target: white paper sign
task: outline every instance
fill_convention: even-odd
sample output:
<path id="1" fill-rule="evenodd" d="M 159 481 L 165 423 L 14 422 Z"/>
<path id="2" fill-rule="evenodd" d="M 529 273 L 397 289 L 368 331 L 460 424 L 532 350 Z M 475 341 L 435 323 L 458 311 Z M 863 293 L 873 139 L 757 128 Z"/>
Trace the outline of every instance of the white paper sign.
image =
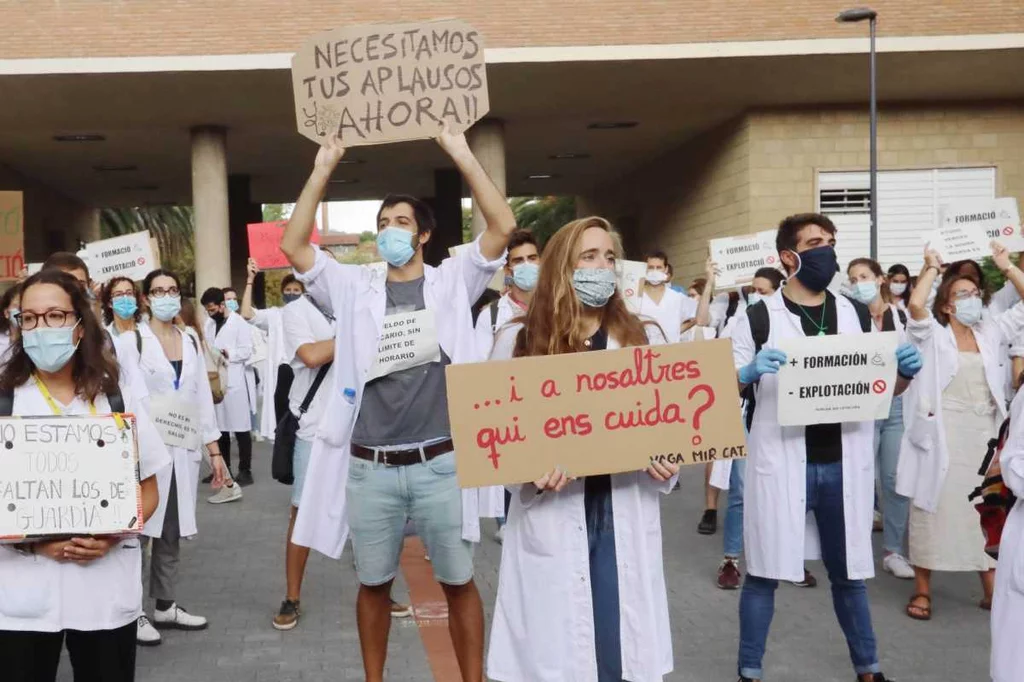
<path id="1" fill-rule="evenodd" d="M 105 282 L 116 276 L 124 276 L 136 281 L 142 280 L 151 271 L 159 267 L 154 255 L 148 230 L 91 243 L 87 245 L 88 262 L 92 279 L 99 282 Z"/>
<path id="2" fill-rule="evenodd" d="M 182 448 L 188 450 L 197 451 L 201 445 L 198 427 L 198 418 L 196 405 L 173 393 L 150 395 L 150 415 L 164 443 L 169 446 Z"/>
<path id="3" fill-rule="evenodd" d="M 643 290 L 642 281 L 646 274 L 647 268 L 647 261 L 636 261 L 618 260 L 616 264 L 617 288 L 624 299 L 629 310 L 635 314 L 639 314 Z"/>
<path id="4" fill-rule="evenodd" d="M 778 373 L 778 417 L 780 425 L 788 426 L 873 420 L 888 417 L 897 375 L 896 349 L 899 335 L 895 332 L 790 338 L 779 340 L 777 348 L 786 353 L 788 360 Z"/>
<path id="5" fill-rule="evenodd" d="M 709 245 L 711 258 L 719 266 L 719 273 L 716 279 L 716 287 L 723 289 L 733 288 L 748 284 L 752 281 L 757 270 L 763 267 L 778 267 L 778 257 L 775 245 L 776 231 L 763 231 L 758 233 L 710 240 Z"/>
<path id="6" fill-rule="evenodd" d="M 940 211 L 939 229 L 923 234 L 924 241 L 938 251 L 945 262 L 967 259 L 981 259 L 991 255 L 990 241 L 997 240 L 1011 252 L 1024 252 L 1024 241 L 1016 198 L 1002 198 L 997 200 L 955 202 L 942 207 Z"/>
<path id="7" fill-rule="evenodd" d="M 130 416 L 48 417 L 0 418 L 0 542 L 17 542 L 27 537 L 137 533 L 142 529 L 143 522 L 138 472 L 138 453 L 134 418 Z"/>
<path id="8" fill-rule="evenodd" d="M 434 311 L 426 310 L 389 315 L 384 318 L 377 356 L 367 381 L 371 381 L 377 378 L 396 372 L 432 362 L 439 362 L 441 358 L 440 347 L 438 343 Z"/>
<path id="9" fill-rule="evenodd" d="M 29 263 L 26 265 L 27 271 L 28 276 L 31 276 L 41 271 L 44 263 L 39 262 L 37 263 Z"/>

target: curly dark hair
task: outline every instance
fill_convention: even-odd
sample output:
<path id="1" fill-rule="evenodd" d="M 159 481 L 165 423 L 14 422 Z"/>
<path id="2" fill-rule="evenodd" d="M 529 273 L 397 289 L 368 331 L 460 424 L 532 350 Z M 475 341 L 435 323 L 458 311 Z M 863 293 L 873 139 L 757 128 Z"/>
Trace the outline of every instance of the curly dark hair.
<path id="1" fill-rule="evenodd" d="M 28 292 L 35 286 L 46 284 L 59 286 L 68 295 L 84 332 L 72 360 L 73 366 L 72 372 L 78 396 L 93 402 L 99 394 L 109 395 L 118 392 L 119 368 L 113 353 L 109 337 L 94 314 L 84 291 L 77 280 L 72 276 L 57 269 L 45 269 L 26 280 L 21 288 L 23 301 Z M 22 334 L 18 341 L 12 344 L 10 358 L 0 373 L 0 392 L 11 392 L 26 383 L 36 370 L 21 342 Z"/>
<path id="2" fill-rule="evenodd" d="M 126 282 L 130 284 L 138 306 L 133 317 L 137 324 L 141 319 L 142 306 L 139 300 L 139 293 L 138 286 L 129 277 L 118 276 L 113 278 L 104 285 L 101 290 L 100 298 L 103 315 L 103 324 L 110 325 L 114 320 L 112 292 L 114 287 L 119 283 Z"/>

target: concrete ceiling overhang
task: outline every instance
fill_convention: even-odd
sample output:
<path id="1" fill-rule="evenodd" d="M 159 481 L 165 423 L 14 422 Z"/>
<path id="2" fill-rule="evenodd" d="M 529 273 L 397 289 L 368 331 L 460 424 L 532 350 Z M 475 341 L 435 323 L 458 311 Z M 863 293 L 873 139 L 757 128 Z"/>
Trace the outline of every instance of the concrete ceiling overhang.
<path id="1" fill-rule="evenodd" d="M 0 162 L 91 207 L 191 202 L 190 127 L 217 124 L 227 129 L 229 172 L 251 176 L 253 199 L 264 203 L 294 201 L 310 167 L 316 148 L 295 131 L 289 71 L 282 69 L 251 70 L 19 75 L 0 76 Z M 867 58 L 863 53 L 674 59 L 500 63 L 488 65 L 492 116 L 505 122 L 509 195 L 585 193 L 664 153 L 688 139 L 753 107 L 867 106 Z M 946 52 L 900 52 L 879 55 L 879 92 L 884 103 L 1024 100 L 1024 79 L 1020 75 L 1024 48 Z M 331 185 L 331 199 L 375 198 L 392 191 L 432 195 L 434 170 L 448 164 L 433 142 L 424 141 L 353 149 L 348 157 L 360 163 L 340 167 L 336 178 L 358 182 Z M 68 133 L 97 133 L 106 137 L 103 142 L 60 143 L 52 137 Z M 637 121 L 637 127 L 621 130 L 591 130 L 587 124 L 600 121 Z M 588 159 L 551 160 L 552 154 L 584 153 Z M 99 166 L 133 166 L 136 170 L 95 170 Z M 555 176 L 546 180 L 526 179 L 535 173 Z"/>

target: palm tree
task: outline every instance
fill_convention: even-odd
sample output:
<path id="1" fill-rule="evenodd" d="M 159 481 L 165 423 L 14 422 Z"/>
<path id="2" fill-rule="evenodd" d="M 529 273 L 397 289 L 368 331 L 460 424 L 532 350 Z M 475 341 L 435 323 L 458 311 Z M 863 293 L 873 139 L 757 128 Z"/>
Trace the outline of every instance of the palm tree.
<path id="1" fill-rule="evenodd" d="M 193 282 L 195 266 L 194 255 L 194 230 L 193 209 L 189 206 L 149 206 L 147 207 L 109 208 L 101 210 L 101 233 L 104 238 L 120 236 L 146 230 L 157 240 L 163 266 L 176 272 L 182 280 L 183 285 L 187 290 Z"/>
<path id="2" fill-rule="evenodd" d="M 575 198 L 571 196 L 544 196 L 540 197 L 513 197 L 509 202 L 515 216 L 517 224 L 520 228 L 530 230 L 542 245 L 561 227 L 576 218 Z"/>

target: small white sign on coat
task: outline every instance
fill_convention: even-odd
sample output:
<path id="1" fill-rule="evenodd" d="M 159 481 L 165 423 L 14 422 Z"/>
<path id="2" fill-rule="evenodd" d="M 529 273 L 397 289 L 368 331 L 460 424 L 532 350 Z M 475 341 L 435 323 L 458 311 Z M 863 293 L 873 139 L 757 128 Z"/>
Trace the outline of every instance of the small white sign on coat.
<path id="1" fill-rule="evenodd" d="M 106 282 L 116 276 L 123 276 L 135 281 L 143 280 L 149 272 L 160 267 L 154 255 L 148 230 L 87 244 L 88 262 L 92 279 L 99 282 Z"/>
<path id="2" fill-rule="evenodd" d="M 435 315 L 432 310 L 425 309 L 419 311 L 389 315 L 384 318 L 376 359 L 367 379 L 367 382 L 386 375 L 432 362 L 439 362 L 441 357 L 437 334 Z"/>
<path id="3" fill-rule="evenodd" d="M 875 420 L 888 417 L 897 376 L 897 363 L 895 353 L 899 335 L 894 332 L 790 338 L 779 340 L 777 348 L 787 354 L 787 361 L 778 371 L 778 419 L 781 426 L 790 426 Z"/>
<path id="4" fill-rule="evenodd" d="M 637 261 L 617 260 L 616 265 L 617 287 L 629 310 L 635 314 L 639 314 L 643 290 L 642 281 L 646 274 L 647 268 L 646 261 Z"/>
<path id="5" fill-rule="evenodd" d="M 1024 252 L 1024 238 L 1016 198 L 1003 198 L 994 200 L 954 202 L 943 206 L 940 211 L 938 230 L 923 233 L 924 241 L 938 251 L 945 262 L 967 259 L 981 259 L 991 255 L 990 241 L 996 240 L 1012 252 Z"/>
<path id="6" fill-rule="evenodd" d="M 150 415 L 163 441 L 167 446 L 181 448 L 192 451 L 197 451 L 201 445 L 198 427 L 198 419 L 196 406 L 188 401 L 173 393 L 150 395 Z"/>
<path id="7" fill-rule="evenodd" d="M 751 283 L 757 270 L 763 267 L 778 267 L 779 262 L 775 244 L 776 232 L 771 230 L 751 234 L 710 240 L 709 245 L 711 258 L 719 267 L 719 274 L 716 279 L 716 286 L 721 289 L 734 288 Z"/>

